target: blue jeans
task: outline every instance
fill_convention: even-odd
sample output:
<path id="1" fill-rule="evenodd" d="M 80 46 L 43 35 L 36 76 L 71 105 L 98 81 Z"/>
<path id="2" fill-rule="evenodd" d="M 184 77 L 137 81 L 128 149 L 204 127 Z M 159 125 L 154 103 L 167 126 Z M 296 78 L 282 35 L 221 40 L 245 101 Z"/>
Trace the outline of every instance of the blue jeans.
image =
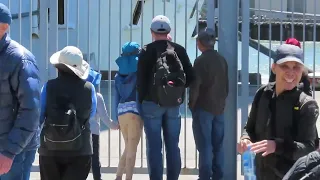
<path id="1" fill-rule="evenodd" d="M 167 180 L 178 180 L 181 169 L 181 160 L 179 144 L 179 138 L 181 127 L 181 117 L 180 113 L 179 106 L 175 107 L 161 107 L 153 102 L 145 101 L 142 104 L 141 108 L 145 131 L 146 136 L 147 150 L 147 157 L 149 176 L 150 180 L 162 180 L 163 178 L 162 144 L 162 140 L 161 131 L 163 131 L 163 134 L 166 151 L 167 173 Z"/>
<path id="2" fill-rule="evenodd" d="M 193 122 L 192 124 L 195 141 L 196 146 L 199 153 L 199 180 L 218 180 L 223 179 L 223 167 L 224 163 L 223 158 L 224 157 L 223 150 L 224 126 L 224 114 L 218 115 L 214 115 L 199 108 L 192 111 Z"/>
<path id="3" fill-rule="evenodd" d="M 16 156 L 15 157 L 11 168 L 9 172 L 6 174 L 0 176 L 0 180 L 29 180 L 30 178 L 30 173 L 32 165 L 35 159 L 36 150 L 30 150 L 32 151 L 28 151 L 22 152 Z"/>

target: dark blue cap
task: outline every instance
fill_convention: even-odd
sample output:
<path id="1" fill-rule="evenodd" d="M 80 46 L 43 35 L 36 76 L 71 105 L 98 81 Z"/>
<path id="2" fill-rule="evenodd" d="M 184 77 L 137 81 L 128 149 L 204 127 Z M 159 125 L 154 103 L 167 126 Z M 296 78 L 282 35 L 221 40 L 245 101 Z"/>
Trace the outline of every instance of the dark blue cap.
<path id="1" fill-rule="evenodd" d="M 10 25 L 12 20 L 11 12 L 10 11 L 7 6 L 3 5 L 5 4 L 0 3 L 0 23 L 5 23 Z"/>
<path id="2" fill-rule="evenodd" d="M 276 56 L 273 63 L 280 64 L 287 62 L 296 62 L 302 64 L 303 64 L 303 50 L 297 46 L 289 44 L 283 44 L 279 46 L 276 52 Z"/>

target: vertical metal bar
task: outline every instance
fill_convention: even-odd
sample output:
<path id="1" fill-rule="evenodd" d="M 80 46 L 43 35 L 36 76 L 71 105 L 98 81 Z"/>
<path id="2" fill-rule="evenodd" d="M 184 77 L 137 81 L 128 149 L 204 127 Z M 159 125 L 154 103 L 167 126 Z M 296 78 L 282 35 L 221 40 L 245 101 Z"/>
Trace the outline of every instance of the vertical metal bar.
<path id="1" fill-rule="evenodd" d="M 33 25 L 33 18 L 32 14 L 33 10 L 33 0 L 30 0 L 30 8 L 29 12 L 30 22 L 29 21 L 30 25 L 29 27 L 30 27 L 29 31 L 30 29 L 29 44 L 29 49 L 32 53 L 33 45 L 32 47 L 33 42 L 32 44 L 33 41 L 32 41 Z"/>
<path id="2" fill-rule="evenodd" d="M 90 29 L 91 25 L 90 27 L 91 20 L 90 22 L 91 17 L 90 19 L 91 15 L 90 17 L 91 10 L 90 12 L 91 5 L 90 7 L 90 3 L 88 0 L 88 2 L 87 6 L 88 4 L 87 10 L 88 8 L 87 23 L 88 23 L 87 30 L 87 34 L 88 32 L 87 37 L 87 61 L 91 66 L 91 59 L 90 55 L 91 47 L 91 27 Z"/>
<path id="3" fill-rule="evenodd" d="M 257 84 L 259 88 L 261 83 L 260 80 L 260 76 L 261 78 L 260 73 L 260 47 L 261 43 L 260 45 L 261 33 L 261 10 L 260 12 L 261 6 L 261 0 L 258 0 L 258 9 L 259 7 L 258 16 L 258 47 L 257 60 L 258 58 L 257 63 Z"/>
<path id="4" fill-rule="evenodd" d="M 242 48 L 241 73 L 241 95 L 242 101 L 244 105 L 241 108 L 241 128 L 242 130 L 245 124 L 245 123 L 248 118 L 248 106 L 249 86 L 249 41 L 250 35 L 249 37 L 250 27 L 250 12 L 249 10 L 250 6 L 249 1 L 241 1 L 242 5 L 242 31 L 241 35 L 242 37 Z"/>
<path id="5" fill-rule="evenodd" d="M 316 38 L 317 28 L 316 30 L 317 26 L 316 27 L 317 23 L 317 0 L 314 0 L 314 14 L 313 31 L 313 78 L 312 82 L 313 92 L 313 97 L 315 100 L 315 75 L 316 71 L 315 67 L 316 57 Z"/>
<path id="6" fill-rule="evenodd" d="M 155 0 L 152 0 L 153 4 L 152 2 L 152 18 L 154 18 L 155 14 Z"/>
<path id="7" fill-rule="evenodd" d="M 77 39 L 76 37 L 77 41 L 77 47 L 81 46 L 80 45 L 80 0 L 77 0 Z"/>
<path id="8" fill-rule="evenodd" d="M 196 31 L 198 35 L 199 32 L 199 0 L 197 0 L 196 5 Z M 198 168 L 198 162 L 197 164 L 198 160 L 197 150 L 195 147 L 195 167 Z M 198 49 L 197 42 L 195 47 L 196 53 L 196 59 L 198 56 Z M 209 7 L 208 9 L 210 9 Z"/>
<path id="9" fill-rule="evenodd" d="M 101 0 L 98 0 L 98 72 L 101 73 L 101 50 L 102 52 L 101 43 L 101 22 L 102 24 L 101 19 Z M 99 83 L 98 87 L 98 91 L 100 94 L 101 90 L 101 83 Z M 111 115 L 110 116 L 111 118 Z"/>
<path id="10" fill-rule="evenodd" d="M 229 94 L 226 101 L 225 116 L 225 131 L 226 132 L 224 139 L 224 159 L 225 163 L 224 167 L 224 172 L 229 172 L 225 174 L 224 179 L 232 180 L 237 178 L 237 154 L 236 150 L 237 136 L 237 126 L 238 122 L 236 121 L 237 117 L 237 88 L 238 56 L 238 0 L 219 0 L 219 19 L 222 19 L 224 21 L 219 21 L 218 29 L 219 43 L 218 50 L 221 55 L 227 60 L 228 66 L 229 90 Z M 228 11 L 225 10 L 228 9 Z"/>
<path id="11" fill-rule="evenodd" d="M 40 22 L 39 26 L 41 27 L 39 33 L 40 39 L 41 47 L 40 45 L 41 58 L 45 63 L 44 62 L 45 71 L 41 71 L 41 73 L 46 72 L 46 73 L 41 75 L 42 78 L 43 76 L 44 81 L 47 81 L 48 79 L 48 70 L 49 66 L 48 57 L 48 19 L 48 1 L 42 1 L 44 2 L 40 3 L 40 16 L 38 16 L 44 18 L 40 20 Z"/>
<path id="12" fill-rule="evenodd" d="M 186 149 L 187 144 L 187 140 L 186 136 L 187 132 L 187 128 L 186 124 L 187 118 L 187 109 L 188 111 L 187 103 L 185 103 L 184 112 L 185 112 L 184 117 L 184 147 L 185 145 L 184 152 L 184 168 L 186 168 L 186 161 L 187 147 Z M 185 44 L 185 48 L 187 51 L 187 41 L 188 35 L 187 37 L 188 31 L 188 16 L 187 12 L 188 8 L 187 9 L 188 4 L 188 0 L 185 0 L 185 38 L 184 36 Z M 185 93 L 185 99 L 189 98 L 188 97 L 187 94 L 187 90 Z"/>
<path id="13" fill-rule="evenodd" d="M 176 24 L 177 18 L 177 0 L 175 0 L 174 5 L 174 42 L 176 42 L 177 34 L 176 36 L 177 32 L 176 30 L 177 26 L 177 22 Z"/>
<path id="14" fill-rule="evenodd" d="M 166 0 L 163 0 L 163 15 L 166 15 Z"/>
<path id="15" fill-rule="evenodd" d="M 122 0 L 120 0 L 119 3 L 120 7 L 119 5 L 120 12 L 119 10 L 120 15 L 119 18 L 120 16 L 119 26 L 119 30 L 120 34 L 119 39 L 119 56 L 121 55 L 122 43 L 121 45 L 122 41 L 122 29 L 121 31 L 122 27 Z M 119 133 L 119 158 L 118 156 L 120 162 L 121 157 L 122 143 L 122 138 L 121 140 L 122 135 L 120 130 Z M 109 45 L 110 47 L 110 43 L 109 41 Z M 109 61 L 111 61 L 110 59 Z M 110 32 L 110 29 L 109 30 Z M 110 134 L 110 131 L 109 132 Z"/>
<path id="16" fill-rule="evenodd" d="M 291 19 L 291 37 L 294 37 L 294 0 L 291 0 L 291 9 L 292 7 L 291 11 L 292 9 L 291 16 L 292 14 Z"/>
<path id="17" fill-rule="evenodd" d="M 280 26 L 280 44 L 282 44 L 283 38 L 283 17 L 282 19 L 283 13 L 283 0 L 281 0 L 281 11 Z"/>
<path id="18" fill-rule="evenodd" d="M 111 39 L 111 0 L 109 0 L 108 7 L 108 97 L 109 95 L 108 104 L 108 110 L 110 114 L 110 117 L 112 117 L 111 106 L 111 78 L 110 80 L 111 76 Z M 111 134 L 109 129 L 108 134 L 108 167 L 112 166 L 111 165 Z M 121 137 L 120 135 L 119 137 L 119 142 L 121 142 Z M 119 158 L 120 160 L 120 155 L 121 153 L 119 150 Z M 132 27 L 132 18 L 131 19 L 131 21 L 130 23 Z M 132 0 L 131 1 L 131 8 L 132 6 Z M 120 132 L 119 131 L 119 136 L 120 134 Z M 131 11 L 132 13 L 132 10 Z M 132 14 L 131 16 L 132 17 Z"/>
<path id="19" fill-rule="evenodd" d="M 66 44 L 69 45 L 69 26 L 68 28 L 69 22 L 69 0 L 65 0 L 66 8 L 66 18 L 65 16 L 66 24 Z"/>
<path id="20" fill-rule="evenodd" d="M 271 48 L 272 32 L 272 27 L 271 22 L 272 18 L 269 18 L 269 68 L 268 72 L 270 77 L 271 63 Z M 272 12 L 272 0 L 268 1 L 270 2 L 270 7 L 269 11 L 270 9 L 270 15 Z"/>
<path id="21" fill-rule="evenodd" d="M 141 9 L 142 7 L 141 14 L 141 46 L 143 46 L 144 42 L 144 1 L 142 1 L 142 4 Z M 142 169 L 143 165 L 143 146 L 144 148 L 143 143 L 144 143 L 143 138 L 144 140 L 143 135 L 145 133 L 141 133 L 141 166 L 140 166 Z"/>
<path id="22" fill-rule="evenodd" d="M 50 22 L 49 34 L 50 34 L 49 38 L 49 42 L 50 42 L 48 46 L 49 46 L 50 52 L 49 54 L 50 56 L 57 51 L 58 51 L 58 43 L 59 39 L 58 26 L 58 1 L 49 1 L 50 5 L 49 4 L 50 12 Z M 53 66 L 49 66 L 48 70 L 49 78 L 54 78 L 57 76 L 57 72 L 55 68 Z"/>
<path id="23" fill-rule="evenodd" d="M 207 27 L 215 30 L 215 24 L 214 26 L 215 18 L 214 10 L 215 4 L 215 0 L 207 0 Z"/>
<path id="24" fill-rule="evenodd" d="M 22 0 L 19 0 L 19 11 L 18 15 L 19 19 L 19 43 L 22 44 Z"/>
<path id="25" fill-rule="evenodd" d="M 133 19 L 133 0 L 131 0 L 130 6 L 131 4 L 130 13 L 130 22 L 131 20 L 130 25 L 130 43 L 132 40 L 132 33 Z M 110 1 L 112 0 L 108 0 Z M 109 30 L 110 32 L 110 29 Z"/>

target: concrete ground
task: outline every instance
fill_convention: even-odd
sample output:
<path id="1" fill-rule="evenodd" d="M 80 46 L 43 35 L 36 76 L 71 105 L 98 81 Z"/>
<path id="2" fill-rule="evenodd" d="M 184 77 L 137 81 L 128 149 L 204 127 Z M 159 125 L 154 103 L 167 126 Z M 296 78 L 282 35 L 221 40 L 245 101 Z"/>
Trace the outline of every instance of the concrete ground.
<path id="1" fill-rule="evenodd" d="M 111 130 L 103 130 L 101 133 L 101 155 L 102 173 L 103 171 L 102 179 L 106 180 L 110 180 L 115 179 L 116 168 L 119 160 L 120 150 L 122 151 L 124 146 L 123 141 L 119 135 L 119 131 Z M 196 151 L 191 126 L 191 119 L 187 118 L 185 121 L 183 118 L 182 128 L 180 140 L 180 144 L 182 159 L 182 167 L 188 167 L 188 170 L 183 170 L 183 174 L 190 174 L 188 175 L 181 175 L 179 179 L 182 180 L 196 180 L 198 175 L 189 175 L 195 172 L 194 171 L 197 166 L 197 162 Z M 139 144 L 138 149 L 136 161 L 136 167 L 135 172 L 133 179 L 136 180 L 145 180 L 149 179 L 146 167 L 145 144 L 144 137 L 142 137 L 143 142 Z M 37 155 L 32 171 L 30 180 L 40 180 L 38 165 L 38 157 Z M 320 105 L 320 92 L 316 92 L 316 100 Z M 238 168 L 238 173 L 237 180 L 244 180 L 240 173 L 240 168 Z M 240 167 L 240 156 L 238 156 L 238 167 Z M 88 180 L 93 180 L 91 173 L 88 177 Z M 318 118 L 318 128 L 320 133 L 320 122 Z M 242 111 L 238 110 L 238 117 L 241 117 L 241 112 Z M 140 145 L 143 144 L 143 146 Z"/>

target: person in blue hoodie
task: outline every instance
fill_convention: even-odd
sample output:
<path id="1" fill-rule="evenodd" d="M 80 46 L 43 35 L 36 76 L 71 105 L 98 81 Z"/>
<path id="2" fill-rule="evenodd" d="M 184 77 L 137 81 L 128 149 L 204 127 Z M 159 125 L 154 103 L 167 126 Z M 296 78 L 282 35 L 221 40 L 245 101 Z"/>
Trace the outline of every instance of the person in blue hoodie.
<path id="1" fill-rule="evenodd" d="M 102 122 L 111 129 L 112 129 L 116 130 L 120 128 L 117 122 L 111 120 L 110 116 L 108 114 L 106 106 L 102 94 L 96 91 L 97 103 L 97 108 L 96 115 L 92 118 L 90 120 L 90 128 L 92 135 L 93 151 L 91 168 L 93 177 L 94 180 L 101 180 L 101 174 L 100 151 L 100 121 Z M 97 90 L 99 85 L 101 81 L 101 74 L 98 72 L 92 69 L 90 69 L 89 74 L 87 81 L 91 82 L 94 86 Z"/>
<path id="2" fill-rule="evenodd" d="M 117 118 L 119 122 L 121 131 L 124 139 L 125 145 L 125 149 L 121 157 L 118 167 L 116 180 L 121 180 L 124 173 L 126 173 L 126 180 L 131 180 L 133 175 L 133 171 L 135 164 L 137 148 L 140 140 L 142 131 L 143 123 L 139 115 L 137 100 L 136 81 L 137 77 L 136 72 L 137 70 L 138 56 L 140 52 L 140 45 L 135 42 L 126 42 L 122 47 L 122 52 L 121 57 L 117 58 L 116 62 L 119 68 L 118 72 L 115 76 L 115 103 Z"/>

